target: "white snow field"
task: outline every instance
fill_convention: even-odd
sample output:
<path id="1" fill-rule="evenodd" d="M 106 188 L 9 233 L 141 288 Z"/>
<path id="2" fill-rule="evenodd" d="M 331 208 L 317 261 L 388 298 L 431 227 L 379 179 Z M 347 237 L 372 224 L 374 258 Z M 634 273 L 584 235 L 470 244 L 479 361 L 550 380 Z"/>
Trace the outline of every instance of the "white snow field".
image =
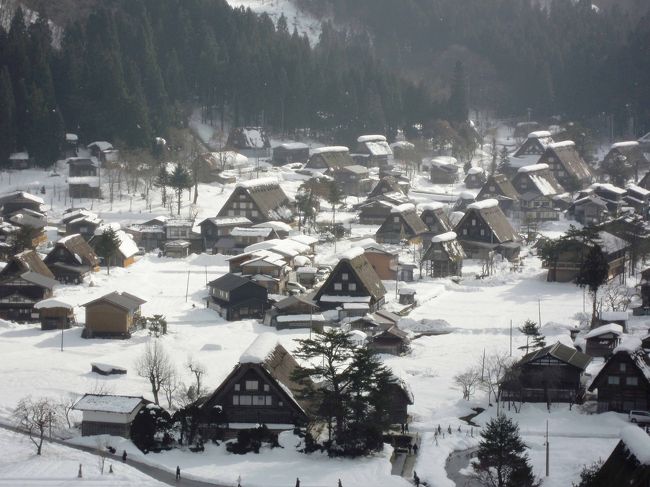
<path id="1" fill-rule="evenodd" d="M 521 356 L 522 335 L 515 329 L 527 319 L 538 320 L 540 313 L 547 342 L 569 342 L 569 328 L 578 324 L 571 318 L 583 309 L 583 291 L 573 284 L 547 283 L 538 258 L 527 256 L 521 272 L 512 272 L 507 262 L 497 266 L 495 275 L 478 281 L 473 274 L 481 271 L 478 262 L 467 261 L 464 278 L 459 284 L 449 279 L 424 279 L 407 285 L 416 290 L 419 306 L 405 319 L 404 328 L 415 325 L 448 333 L 414 339 L 411 353 L 403 357 L 383 356 L 385 363 L 410 385 L 415 397 L 411 430 L 423 438 L 415 469 L 421 478 L 436 486 L 454 485 L 445 474 L 445 461 L 450 451 L 475 446 L 478 438 L 466 435 L 468 426 L 458 419 L 478 406 L 487 407 L 487 394 L 479 390 L 471 401 L 464 401 L 452 377 L 481 361 L 482 354 L 510 350 L 510 319 L 513 323 L 513 357 Z M 111 291 L 126 291 L 148 301 L 142 306 L 144 315 L 163 314 L 169 322 L 169 333 L 160 339 L 173 358 L 184 382 L 191 379 L 184 365 L 190 357 L 206 365 L 205 387 L 216 388 L 232 369 L 243 351 L 263 332 L 273 332 L 288 350 L 295 349 L 295 339 L 308 337 L 308 330 L 278 331 L 253 321 L 225 322 L 214 311 L 205 308 L 206 283 L 227 272 L 227 262 L 222 255 L 193 255 L 186 259 L 161 258 L 149 253 L 127 268 L 103 269 L 81 286 L 61 285 L 55 288 L 54 296 L 74 305 L 78 323 L 85 322 L 82 304 Z M 128 340 L 81 339 L 81 326 L 63 331 L 63 352 L 60 331 L 41 331 L 38 325 L 21 325 L 0 320 L 0 420 L 8 420 L 17 402 L 26 395 L 54 397 L 97 391 L 151 397 L 148 382 L 135 374 L 133 364 L 151 338 L 142 330 Z M 269 487 L 293 485 L 299 476 L 304 487 L 335 486 L 339 477 L 345 487 L 361 485 L 388 487 L 409 485 L 405 479 L 390 475 L 390 450 L 369 458 L 355 460 L 333 459 L 317 454 L 307 456 L 294 451 L 299 439 L 284 433 L 280 441 L 284 448 L 241 456 L 228 454 L 223 446 L 206 445 L 206 452 L 196 454 L 179 450 L 158 454 L 140 455 L 130 442 L 112 437 L 110 441 L 147 462 L 172 470 L 178 465 L 191 477 L 212 481 L 233 482 L 240 474 L 246 487 Z M 509 412 L 519 423 L 537 476 L 544 476 L 543 437 L 547 418 L 551 435 L 552 469 L 544 485 L 564 487 L 577 478 L 581 465 L 609 455 L 626 420 L 622 414 L 592 415 L 578 407 L 554 406 L 550 414 L 542 407 L 526 405 L 520 413 Z M 0 193 L 21 189 L 37 194 L 44 185 L 48 219 L 54 224 L 71 203 L 65 196 L 65 167 L 60 163 L 55 177 L 48 171 L 31 170 L 0 174 Z M 68 465 L 67 456 L 48 445 L 41 459 L 29 460 L 27 448 L 22 451 L 25 459 L 12 462 L 15 436 L 0 433 L 0 444 L 7 453 L 0 463 L 0 484 L 6 475 L 51 477 L 76 474 L 77 459 Z M 155 190 L 149 210 L 140 194 L 109 200 L 74 200 L 73 205 L 95 210 L 105 221 L 129 224 L 168 214 Z M 200 184 L 196 221 L 215 216 L 235 186 Z M 333 263 L 360 238 L 372 236 L 379 226 L 351 224 L 352 240 L 317 246 L 317 262 Z M 423 177 L 415 178 L 411 195 L 416 203 L 453 200 L 465 187 L 432 185 Z M 273 168 L 261 176 L 276 178 L 289 196 L 293 196 L 304 177 L 286 168 Z M 90 372 L 92 361 L 127 368 L 127 374 L 107 377 Z M 463 432 L 435 442 L 433 432 L 437 425 L 463 428 Z M 386 281 L 387 308 L 396 310 L 395 281 Z M 557 237 L 570 223 L 563 221 L 544 227 L 546 233 Z M 631 328 L 640 334 L 649 328 L 646 319 L 634 318 Z M 188 217 L 192 209 L 187 194 L 183 196 L 181 216 Z M 137 472 L 124 473 L 130 482 L 148 485 Z M 473 421 L 482 424 L 497 411 L 490 408 Z M 337 210 L 337 221 L 349 222 L 355 214 Z M 329 205 L 325 204 L 318 220 L 331 221 Z M 411 250 L 403 249 L 399 262 L 413 262 Z M 29 469 L 17 470 L 21 461 L 31 461 Z M 594 374 L 603 361 L 592 364 L 588 372 Z M 48 234 L 56 240 L 54 228 Z"/>

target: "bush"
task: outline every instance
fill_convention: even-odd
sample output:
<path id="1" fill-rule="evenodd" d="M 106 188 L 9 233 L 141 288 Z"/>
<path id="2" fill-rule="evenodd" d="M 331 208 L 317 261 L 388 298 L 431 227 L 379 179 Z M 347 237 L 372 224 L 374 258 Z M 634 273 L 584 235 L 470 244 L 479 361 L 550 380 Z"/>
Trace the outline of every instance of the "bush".
<path id="1" fill-rule="evenodd" d="M 236 454 L 245 454 L 251 452 L 258 453 L 263 443 L 268 443 L 272 448 L 279 447 L 278 436 L 267 428 L 265 424 L 257 428 L 238 431 L 236 442 L 230 442 L 226 445 L 227 451 Z"/>

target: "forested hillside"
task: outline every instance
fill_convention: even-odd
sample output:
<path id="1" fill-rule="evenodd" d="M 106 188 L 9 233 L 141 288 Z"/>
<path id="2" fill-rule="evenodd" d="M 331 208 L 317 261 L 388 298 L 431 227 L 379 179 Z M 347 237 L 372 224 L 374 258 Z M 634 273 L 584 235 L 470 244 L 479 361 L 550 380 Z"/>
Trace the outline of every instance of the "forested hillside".
<path id="1" fill-rule="evenodd" d="M 48 26 L 43 18 L 27 27 L 19 9 L 8 32 L 0 32 L 0 148 L 3 156 L 13 150 L 27 149 L 42 164 L 52 163 L 64 130 L 78 132 L 85 140 L 108 139 L 126 147 L 148 146 L 156 135 L 164 135 L 169 126 L 183 126 L 192 107 L 201 106 L 207 118 L 216 118 L 225 113 L 234 124 L 259 123 L 280 131 L 309 127 L 330 135 L 343 134 L 347 137 L 366 131 L 389 132 L 412 117 L 431 116 L 432 107 L 423 93 L 384 68 L 373 56 L 367 41 L 325 29 L 321 44 L 312 50 L 305 38 L 290 32 L 282 19 L 276 27 L 268 17 L 230 8 L 223 0 L 115 0 L 68 25 L 59 50 L 52 47 Z"/>
<path id="2" fill-rule="evenodd" d="M 629 8 L 593 8 L 590 1 L 553 0 L 546 9 L 526 0 L 364 0 L 295 0 L 299 5 L 317 14 L 354 24 L 368 31 L 378 52 L 390 63 L 418 79 L 426 79 L 437 96 L 446 96 L 455 59 L 463 59 L 469 76 L 470 104 L 475 107 L 496 108 L 503 114 L 522 114 L 530 107 L 538 118 L 553 113 L 567 114 L 573 117 L 592 117 L 603 112 L 614 113 L 619 116 L 631 109 L 641 123 L 650 131 L 648 75 L 650 17 L 640 18 L 650 3 L 645 1 L 645 9 L 635 10 L 636 0 L 623 3 Z"/>

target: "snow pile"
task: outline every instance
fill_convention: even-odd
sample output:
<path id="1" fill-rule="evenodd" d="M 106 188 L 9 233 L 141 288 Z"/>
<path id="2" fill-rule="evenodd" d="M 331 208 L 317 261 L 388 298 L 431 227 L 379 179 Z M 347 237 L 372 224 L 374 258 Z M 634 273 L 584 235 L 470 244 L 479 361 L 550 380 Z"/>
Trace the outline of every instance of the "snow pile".
<path id="1" fill-rule="evenodd" d="M 614 184 L 608 183 L 595 183 L 591 185 L 592 190 L 593 189 L 601 189 L 617 194 L 622 195 L 626 193 L 626 190 L 613 185 Z"/>
<path id="2" fill-rule="evenodd" d="M 291 226 L 283 222 L 279 221 L 269 221 L 261 223 L 251 226 L 254 228 L 271 228 L 276 231 L 284 232 L 288 232 L 292 230 Z"/>
<path id="3" fill-rule="evenodd" d="M 325 147 L 317 148 L 312 150 L 311 154 L 314 155 L 328 153 L 340 152 L 345 153 L 349 152 L 349 148 L 344 146 L 327 146 Z"/>
<path id="4" fill-rule="evenodd" d="M 538 139 L 543 138 L 547 138 L 552 137 L 552 134 L 548 131 L 536 131 L 528 134 L 528 138 L 536 138 Z"/>
<path id="5" fill-rule="evenodd" d="M 614 354 L 621 352 L 633 353 L 642 348 L 642 342 L 640 338 L 635 336 L 630 336 L 628 335 L 623 338 L 621 342 L 613 351 Z"/>
<path id="6" fill-rule="evenodd" d="M 265 187 L 276 186 L 278 185 L 278 180 L 272 177 L 268 177 L 266 178 L 262 178 L 254 179 L 247 181 L 240 182 L 236 185 L 238 187 L 250 190 L 260 189 Z"/>
<path id="7" fill-rule="evenodd" d="M 405 331 L 410 331 L 416 333 L 424 333 L 434 335 L 438 335 L 451 333 L 453 329 L 447 321 L 442 319 L 425 319 L 417 320 L 410 318 L 404 318 L 399 320 L 398 324 L 399 328 Z"/>
<path id="8" fill-rule="evenodd" d="M 639 142 L 637 141 L 623 141 L 612 144 L 611 149 L 624 148 L 634 147 L 639 146 Z"/>
<path id="9" fill-rule="evenodd" d="M 473 203 L 468 206 L 468 209 L 480 210 L 498 207 L 498 201 L 495 199 L 488 199 Z"/>
<path id="10" fill-rule="evenodd" d="M 555 149 L 566 148 L 575 146 L 575 142 L 574 141 L 566 140 L 568 141 L 563 141 L 549 144 L 548 148 Z"/>
<path id="11" fill-rule="evenodd" d="M 344 259 L 351 260 L 364 254 L 365 249 L 363 247 L 355 246 L 356 247 L 352 247 L 340 255 L 340 259 L 342 260 Z"/>
<path id="12" fill-rule="evenodd" d="M 457 234 L 455 232 L 451 231 L 452 232 L 448 232 L 441 234 L 435 236 L 431 238 L 432 243 L 447 242 L 455 240 L 457 238 Z"/>
<path id="13" fill-rule="evenodd" d="M 603 335 L 604 334 L 611 333 L 621 336 L 623 333 L 623 327 L 620 325 L 614 323 L 610 323 L 596 328 L 587 333 L 584 338 L 587 339 Z"/>
<path id="14" fill-rule="evenodd" d="M 415 205 L 412 203 L 405 203 L 398 206 L 391 208 L 391 213 L 403 213 L 411 211 L 415 211 Z"/>
<path id="15" fill-rule="evenodd" d="M 467 191 L 463 191 L 459 193 L 459 198 L 463 200 L 475 200 L 476 198 L 476 196 L 471 192 Z"/>
<path id="16" fill-rule="evenodd" d="M 435 201 L 433 202 L 422 203 L 418 205 L 419 210 L 424 211 L 435 211 L 443 208 L 446 206 L 444 203 Z"/>
<path id="17" fill-rule="evenodd" d="M 357 141 L 358 143 L 375 142 L 386 142 L 386 137 L 382 135 L 366 135 L 358 137 Z"/>
<path id="18" fill-rule="evenodd" d="M 527 173 L 539 171 L 549 169 L 549 168 L 548 164 L 542 163 L 538 164 L 535 164 L 526 166 L 519 168 L 517 172 L 520 173 Z"/>
<path id="19" fill-rule="evenodd" d="M 240 364 L 249 363 L 255 363 L 260 364 L 264 362 L 272 351 L 275 349 L 278 344 L 278 336 L 272 333 L 263 333 L 256 338 L 253 342 L 241 355 L 239 361 Z"/>
<path id="20" fill-rule="evenodd" d="M 471 168 L 470 168 L 467 174 L 470 175 L 475 175 L 482 174 L 484 173 L 484 169 L 480 167 L 473 167 Z"/>
<path id="21" fill-rule="evenodd" d="M 621 439 L 627 448 L 636 458 L 642 465 L 650 465 L 650 436 L 647 434 L 639 427 L 630 425 L 625 427 L 621 430 Z"/>

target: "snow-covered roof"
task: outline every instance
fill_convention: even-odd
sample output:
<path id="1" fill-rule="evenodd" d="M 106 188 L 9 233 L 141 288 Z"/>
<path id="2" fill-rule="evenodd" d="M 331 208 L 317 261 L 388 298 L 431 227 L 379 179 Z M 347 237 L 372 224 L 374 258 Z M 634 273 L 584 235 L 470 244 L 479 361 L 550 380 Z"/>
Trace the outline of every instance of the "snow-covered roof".
<path id="1" fill-rule="evenodd" d="M 646 465 L 650 465 L 650 436 L 642 429 L 635 425 L 627 425 L 621 429 L 621 439 L 627 448 L 634 456 L 640 464 Z"/>
<path id="2" fill-rule="evenodd" d="M 458 163 L 457 159 L 453 157 L 449 156 L 436 156 L 431 159 L 431 164 L 439 166 L 446 166 L 457 165 Z"/>
<path id="3" fill-rule="evenodd" d="M 64 308 L 70 310 L 74 309 L 72 305 L 60 299 L 56 298 L 50 298 L 38 302 L 34 306 L 35 309 L 43 309 L 60 308 Z"/>
<path id="4" fill-rule="evenodd" d="M 538 164 L 535 164 L 526 166 L 519 168 L 517 172 L 520 173 L 527 173 L 545 170 L 549 169 L 549 168 L 548 164 L 542 163 Z"/>
<path id="5" fill-rule="evenodd" d="M 638 351 L 642 348 L 642 342 L 640 338 L 636 336 L 627 335 L 623 338 L 621 342 L 613 351 L 614 354 L 621 352 L 626 352 L 632 354 L 636 353 Z M 650 381 L 650 370 L 646 376 Z"/>
<path id="6" fill-rule="evenodd" d="M 298 234 L 300 235 L 293 235 L 288 237 L 289 240 L 297 242 L 304 245 L 312 245 L 318 242 L 318 238 L 317 238 L 313 236 L 302 234 Z"/>
<path id="7" fill-rule="evenodd" d="M 119 250 L 122 255 L 126 258 L 132 257 L 137 254 L 139 250 L 137 245 L 130 235 L 123 231 L 124 230 L 120 230 L 115 233 L 120 241 Z"/>
<path id="8" fill-rule="evenodd" d="M 405 203 L 400 205 L 392 207 L 391 209 L 391 213 L 402 213 L 411 211 L 415 211 L 415 205 L 412 203 Z"/>
<path id="9" fill-rule="evenodd" d="M 343 259 L 352 260 L 357 257 L 364 254 L 364 248 L 362 247 L 355 246 L 340 254 L 340 258 Z"/>
<path id="10" fill-rule="evenodd" d="M 355 296 L 333 295 L 322 295 L 319 300 L 323 302 L 342 303 L 369 303 L 371 298 L 370 296 Z"/>
<path id="11" fill-rule="evenodd" d="M 79 176 L 75 177 L 68 177 L 68 183 L 73 185 L 78 184 L 83 184 L 92 187 L 96 188 L 100 186 L 100 182 L 99 177 L 95 176 Z"/>
<path id="12" fill-rule="evenodd" d="M 391 148 L 410 149 L 414 149 L 415 145 L 410 142 L 406 141 L 398 141 L 391 144 L 390 145 Z"/>
<path id="13" fill-rule="evenodd" d="M 267 227 L 258 228 L 246 227 L 234 227 L 231 232 L 230 235 L 234 237 L 268 237 L 274 229 Z"/>
<path id="14" fill-rule="evenodd" d="M 545 138 L 552 137 L 552 134 L 548 131 L 535 131 L 528 134 L 528 138 Z"/>
<path id="15" fill-rule="evenodd" d="M 440 234 L 433 237 L 432 237 L 431 241 L 434 243 L 453 241 L 457 238 L 457 234 L 454 232 L 445 232 L 447 233 Z"/>
<path id="16" fill-rule="evenodd" d="M 141 397 L 127 396 L 107 395 L 85 394 L 75 405 L 73 409 L 83 411 L 95 411 L 126 414 L 130 413 L 138 407 L 145 400 Z"/>
<path id="17" fill-rule="evenodd" d="M 634 192 L 640 195 L 646 196 L 650 195 L 650 191 L 637 185 L 633 183 L 628 183 L 630 184 L 626 185 L 626 189 Z"/>
<path id="18" fill-rule="evenodd" d="M 92 142 L 87 145 L 88 148 L 92 147 L 96 147 L 98 150 L 102 151 L 109 150 L 113 149 L 113 145 L 110 143 L 106 141 L 94 141 L 96 142 Z"/>
<path id="19" fill-rule="evenodd" d="M 622 195 L 626 193 L 626 190 L 613 185 L 614 184 L 608 183 L 595 183 L 591 185 L 591 188 L 596 189 L 603 189 L 610 192 L 617 194 Z"/>
<path id="20" fill-rule="evenodd" d="M 441 202 L 428 202 L 426 203 L 422 203 L 418 205 L 418 209 L 422 211 L 435 211 L 443 208 L 447 205 Z"/>
<path id="21" fill-rule="evenodd" d="M 23 191 L 17 191 L 3 195 L 0 197 L 3 201 L 6 200 L 10 200 L 14 198 L 22 198 L 40 204 L 44 204 L 44 200 L 37 196 L 27 192 Z"/>
<path id="22" fill-rule="evenodd" d="M 483 168 L 474 166 L 469 169 L 467 174 L 470 175 L 482 174 L 485 172 Z"/>
<path id="23" fill-rule="evenodd" d="M 311 151 L 312 155 L 319 154 L 335 152 L 349 152 L 349 148 L 344 146 L 325 146 L 327 147 L 316 148 Z"/>
<path id="24" fill-rule="evenodd" d="M 611 149 L 624 148 L 634 147 L 639 146 L 639 142 L 637 141 L 620 141 L 622 142 L 617 142 L 613 144 L 612 143 Z"/>
<path id="25" fill-rule="evenodd" d="M 357 141 L 358 143 L 373 142 L 386 142 L 386 137 L 382 135 L 365 135 L 358 137 Z"/>
<path id="26" fill-rule="evenodd" d="M 314 321 L 323 322 L 326 320 L 322 314 L 311 314 L 313 315 L 305 314 L 298 314 L 296 315 L 281 315 L 276 317 L 276 319 L 279 323 L 296 322 L 301 322 Z"/>
<path id="27" fill-rule="evenodd" d="M 390 156 L 393 154 L 392 150 L 386 141 L 368 141 L 364 143 L 364 144 L 370 153 L 374 156 Z"/>
<path id="28" fill-rule="evenodd" d="M 549 144 L 548 147 L 552 149 L 557 149 L 562 148 L 571 147 L 575 146 L 575 142 L 573 141 L 568 140 L 566 141 L 554 142 Z"/>
<path id="29" fill-rule="evenodd" d="M 66 133 L 65 136 L 65 140 L 69 142 L 77 142 L 78 140 L 78 135 L 77 135 L 73 133 Z"/>
<path id="30" fill-rule="evenodd" d="M 268 222 L 259 223 L 251 226 L 254 228 L 271 228 L 275 230 L 275 231 L 288 232 L 292 230 L 292 227 L 286 223 L 279 221 L 266 221 Z"/>
<path id="31" fill-rule="evenodd" d="M 590 332 L 586 334 L 584 338 L 587 339 L 603 335 L 604 334 L 611 333 L 621 336 L 623 333 L 623 327 L 620 325 L 614 323 L 610 323 L 596 328 L 591 330 Z"/>
<path id="32" fill-rule="evenodd" d="M 485 209 L 493 208 L 498 206 L 498 200 L 490 198 L 491 199 L 487 199 L 476 202 L 469 205 L 468 204 L 468 209 L 482 210 Z"/>
<path id="33" fill-rule="evenodd" d="M 28 160 L 30 155 L 26 152 L 17 152 L 15 153 L 11 153 L 9 157 L 10 160 Z"/>
<path id="34" fill-rule="evenodd" d="M 463 200 L 474 200 L 476 199 L 476 195 L 474 193 L 467 191 L 463 191 L 459 193 L 459 198 Z"/>
<path id="35" fill-rule="evenodd" d="M 247 363 L 255 363 L 259 364 L 263 363 L 274 350 L 278 344 L 278 338 L 276 334 L 270 333 L 261 333 L 241 355 L 239 361 L 240 364 Z"/>
<path id="36" fill-rule="evenodd" d="M 284 149 L 289 150 L 295 150 L 308 149 L 309 147 L 308 145 L 300 142 L 291 142 L 287 143 L 283 143 L 278 146 Z"/>
<path id="37" fill-rule="evenodd" d="M 264 178 L 254 179 L 237 183 L 237 187 L 248 189 L 254 189 L 266 187 L 271 186 L 278 186 L 278 179 L 271 177 Z"/>

